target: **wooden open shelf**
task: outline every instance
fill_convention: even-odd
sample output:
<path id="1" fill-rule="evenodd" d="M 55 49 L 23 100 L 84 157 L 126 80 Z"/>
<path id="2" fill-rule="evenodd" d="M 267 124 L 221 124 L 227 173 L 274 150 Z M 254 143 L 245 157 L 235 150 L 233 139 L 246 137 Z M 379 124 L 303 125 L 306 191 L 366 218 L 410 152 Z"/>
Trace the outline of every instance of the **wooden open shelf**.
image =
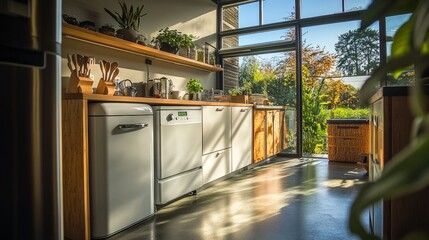
<path id="1" fill-rule="evenodd" d="M 82 28 L 69 24 L 63 23 L 62 29 L 62 33 L 64 37 L 81 41 L 114 49 L 145 56 L 149 58 L 152 58 L 167 62 L 184 66 L 212 72 L 223 71 L 223 68 L 218 67 L 180 56 L 155 49 L 135 43 L 131 42 L 107 35 Z"/>

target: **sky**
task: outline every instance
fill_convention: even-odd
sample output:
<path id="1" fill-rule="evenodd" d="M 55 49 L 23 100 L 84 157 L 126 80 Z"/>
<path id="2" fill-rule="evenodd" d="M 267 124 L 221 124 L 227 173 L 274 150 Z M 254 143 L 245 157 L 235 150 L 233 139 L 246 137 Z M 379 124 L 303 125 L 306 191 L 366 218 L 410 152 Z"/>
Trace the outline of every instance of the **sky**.
<path id="1" fill-rule="evenodd" d="M 336 53 L 335 48 L 339 36 L 351 30 L 357 29 L 360 25 L 360 21 L 345 22 L 333 24 L 308 27 L 302 29 L 303 36 L 303 40 L 306 44 L 314 46 L 318 45 L 330 53 Z M 291 17 L 290 13 L 294 11 L 294 4 L 295 0 L 263 0 L 264 8 L 264 24 L 276 22 L 284 21 L 286 17 Z M 323 15 L 341 12 L 341 0 L 301 0 L 302 6 L 302 10 L 301 14 L 303 18 Z M 284 36 L 288 29 L 278 30 L 255 34 L 245 35 L 240 35 L 239 40 L 240 46 L 267 42 L 284 40 Z M 259 1 L 239 6 L 239 28 L 259 25 Z M 395 33 L 399 26 L 409 18 L 409 15 L 400 15 L 402 16 L 391 17 L 386 19 L 387 36 L 391 36 Z M 369 0 L 345 0 L 345 11 L 358 7 L 366 8 L 371 1 Z M 359 88 L 366 78 L 355 78 L 344 79 L 354 86 Z M 259 57 L 266 59 L 276 55 L 277 54 L 264 54 Z M 369 27 L 378 30 L 378 22 Z M 387 44 L 388 52 L 390 52 L 390 44 Z"/>

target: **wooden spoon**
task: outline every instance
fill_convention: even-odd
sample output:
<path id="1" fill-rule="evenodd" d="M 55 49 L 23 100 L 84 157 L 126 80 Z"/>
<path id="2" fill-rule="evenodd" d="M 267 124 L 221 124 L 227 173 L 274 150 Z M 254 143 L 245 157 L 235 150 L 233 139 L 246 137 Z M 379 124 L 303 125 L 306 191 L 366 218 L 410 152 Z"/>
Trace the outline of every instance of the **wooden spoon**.
<path id="1" fill-rule="evenodd" d="M 104 68 L 105 66 L 106 81 L 109 81 L 109 76 L 108 76 L 110 68 L 110 62 L 106 61 L 104 61 L 105 65 Z"/>
<path id="2" fill-rule="evenodd" d="M 118 74 L 119 74 L 119 68 L 116 68 L 112 74 L 111 77 L 110 81 L 112 81 L 113 82 Z"/>
<path id="3" fill-rule="evenodd" d="M 105 67 L 104 60 L 102 60 L 99 62 L 102 75 L 102 79 L 105 81 L 106 81 L 105 75 L 106 75 L 105 71 Z"/>
<path id="4" fill-rule="evenodd" d="M 83 76 L 82 67 L 84 64 L 84 57 L 82 55 L 78 54 L 77 55 L 77 62 L 79 67 L 78 74 L 79 72 L 79 76 Z"/>
<path id="5" fill-rule="evenodd" d="M 77 69 L 77 65 L 78 67 L 77 62 L 76 55 L 74 54 L 72 54 L 72 61 L 74 66 L 75 72 Z"/>
<path id="6" fill-rule="evenodd" d="M 112 64 L 111 62 L 109 77 L 108 77 L 110 81 L 114 81 L 114 78 L 112 78 L 112 75 L 118 67 L 118 63 L 117 62 L 113 62 Z"/>
<path id="7" fill-rule="evenodd" d="M 82 63 L 83 67 L 83 76 L 85 77 L 89 76 L 87 75 L 88 73 L 88 56 L 83 56 L 83 65 Z"/>
<path id="8" fill-rule="evenodd" d="M 89 57 L 88 58 L 87 66 L 88 74 L 87 72 L 87 77 L 90 77 L 91 70 L 93 66 L 95 63 L 95 58 L 91 56 Z"/>
<path id="9" fill-rule="evenodd" d="M 75 66 L 73 64 L 72 55 L 68 54 L 67 53 L 67 58 L 68 62 L 67 65 L 71 72 L 73 72 L 75 70 Z"/>

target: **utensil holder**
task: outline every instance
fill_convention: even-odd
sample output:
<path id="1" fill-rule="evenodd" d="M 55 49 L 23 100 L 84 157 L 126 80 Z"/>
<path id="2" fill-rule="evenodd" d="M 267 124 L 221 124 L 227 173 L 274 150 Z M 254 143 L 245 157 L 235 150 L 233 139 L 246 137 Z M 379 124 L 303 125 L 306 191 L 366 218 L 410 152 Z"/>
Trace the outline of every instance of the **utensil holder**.
<path id="1" fill-rule="evenodd" d="M 95 92 L 97 94 L 109 95 L 113 96 L 115 91 L 115 84 L 114 82 L 110 82 L 106 81 L 105 80 L 101 78 L 98 83 L 98 85 Z"/>
<path id="2" fill-rule="evenodd" d="M 93 80 L 89 78 L 85 77 L 78 77 L 76 71 L 72 71 L 71 75 L 68 81 L 68 85 L 66 91 L 68 93 L 82 93 L 91 94 L 93 90 L 92 89 Z"/>

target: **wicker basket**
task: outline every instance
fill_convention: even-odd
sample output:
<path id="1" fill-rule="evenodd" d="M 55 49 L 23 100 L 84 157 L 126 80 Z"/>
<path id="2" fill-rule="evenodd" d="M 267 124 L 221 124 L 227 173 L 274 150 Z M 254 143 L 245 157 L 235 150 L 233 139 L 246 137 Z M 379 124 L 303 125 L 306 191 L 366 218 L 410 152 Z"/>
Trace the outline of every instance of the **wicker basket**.
<path id="1" fill-rule="evenodd" d="M 328 120 L 328 158 L 330 161 L 353 162 L 358 162 L 360 154 L 367 154 L 369 151 L 369 129 L 368 120 L 348 120 L 339 119 L 335 120 Z"/>

